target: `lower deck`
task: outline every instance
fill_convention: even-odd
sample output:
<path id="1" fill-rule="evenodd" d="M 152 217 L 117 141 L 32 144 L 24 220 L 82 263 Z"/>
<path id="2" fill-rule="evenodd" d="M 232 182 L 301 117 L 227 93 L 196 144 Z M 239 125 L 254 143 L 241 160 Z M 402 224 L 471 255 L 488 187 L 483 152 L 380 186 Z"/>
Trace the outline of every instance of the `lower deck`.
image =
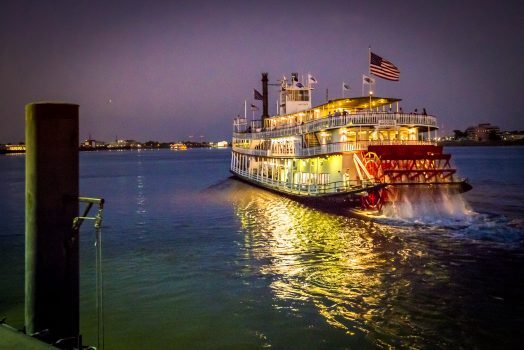
<path id="1" fill-rule="evenodd" d="M 256 156 L 239 153 L 232 151 L 231 171 L 244 178 L 271 188 L 277 189 L 284 192 L 300 195 L 317 196 L 357 191 L 373 185 L 376 181 L 369 175 L 363 178 L 358 176 L 358 171 L 351 171 L 352 176 L 342 172 L 344 163 L 347 168 L 354 168 L 350 161 L 351 157 L 340 154 L 334 154 L 322 157 L 313 157 L 301 159 L 275 158 Z"/>
<path id="2" fill-rule="evenodd" d="M 434 145 L 391 145 L 387 146 L 369 146 L 367 150 L 362 150 L 327 154 L 302 158 L 271 157 L 247 154 L 233 150 L 230 171 L 242 179 L 260 186 L 286 194 L 301 197 L 310 197 L 314 198 L 347 195 L 364 199 L 375 196 L 372 191 L 388 187 L 378 195 L 384 203 L 394 201 L 398 198 L 398 193 L 410 188 L 419 188 L 424 187 L 436 189 L 442 188 L 454 192 L 465 192 L 471 188 L 465 180 L 456 178 L 456 170 L 451 167 L 450 155 L 442 153 L 442 147 Z"/>

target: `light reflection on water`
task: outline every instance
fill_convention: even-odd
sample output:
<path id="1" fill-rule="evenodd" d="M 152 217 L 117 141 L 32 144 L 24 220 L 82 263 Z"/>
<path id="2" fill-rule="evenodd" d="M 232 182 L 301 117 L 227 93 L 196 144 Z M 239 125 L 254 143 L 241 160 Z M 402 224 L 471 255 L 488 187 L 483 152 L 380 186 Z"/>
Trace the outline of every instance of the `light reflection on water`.
<path id="1" fill-rule="evenodd" d="M 274 296 L 274 307 L 299 315 L 309 314 L 312 308 L 331 326 L 344 331 L 349 337 L 349 344 L 360 346 L 424 348 L 430 346 L 444 348 L 459 344 L 466 347 L 475 338 L 482 337 L 494 341 L 482 328 L 473 330 L 487 322 L 467 309 L 475 304 L 474 296 L 465 290 L 464 283 L 485 286 L 476 273 L 469 282 L 460 270 L 476 264 L 482 265 L 491 259 L 499 259 L 498 264 L 503 263 L 504 248 L 501 253 L 493 246 L 493 256 L 487 257 L 477 253 L 484 251 L 485 245 L 476 241 L 468 234 L 467 240 L 457 240 L 457 233 L 485 219 L 467 210 L 449 218 L 446 213 L 430 212 L 431 216 L 419 216 L 431 220 L 427 223 L 408 221 L 388 221 L 384 223 L 330 214 L 306 207 L 292 200 L 231 180 L 227 190 L 229 200 L 233 203 L 244 234 L 244 255 L 258 262 L 260 273 L 271 278 L 269 284 Z M 459 341 L 455 338 L 457 329 L 465 329 L 472 331 Z M 460 198 L 448 205 L 465 208 L 464 201 Z M 508 292 L 500 289 L 496 294 Z"/>
<path id="2" fill-rule="evenodd" d="M 423 329 L 412 320 L 420 310 L 404 307 L 401 301 L 410 299 L 411 281 L 398 275 L 398 269 L 412 269 L 415 275 L 419 264 L 423 265 L 427 259 L 427 253 L 415 247 L 408 247 L 388 226 L 349 217 L 337 216 L 307 208 L 296 202 L 259 190 L 247 188 L 242 184 L 234 184 L 242 189 L 235 194 L 233 201 L 245 235 L 245 254 L 261 262 L 260 273 L 271 277 L 270 287 L 274 294 L 276 308 L 286 308 L 291 312 L 299 314 L 311 304 L 330 326 L 341 329 L 349 335 L 366 334 L 369 342 L 376 345 L 381 343 L 403 345 L 403 336 L 410 335 L 404 344 L 417 345 L 417 336 L 425 335 Z M 433 271 L 435 281 L 447 281 L 446 270 Z"/>

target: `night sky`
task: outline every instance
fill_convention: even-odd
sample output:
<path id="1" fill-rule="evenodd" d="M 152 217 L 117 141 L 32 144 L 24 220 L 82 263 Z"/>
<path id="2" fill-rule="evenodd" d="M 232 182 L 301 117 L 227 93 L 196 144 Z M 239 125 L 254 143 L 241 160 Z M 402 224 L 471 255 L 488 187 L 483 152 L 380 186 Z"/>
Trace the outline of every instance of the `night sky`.
<path id="1" fill-rule="evenodd" d="M 169 141 L 192 139 L 214 141 L 230 138 L 232 117 L 244 113 L 244 99 L 253 104 L 253 88 L 260 89 L 260 73 L 267 70 L 271 82 L 294 71 L 305 75 L 310 71 L 318 80 L 313 98 L 315 104 L 324 102 L 327 88 L 330 98 L 341 97 L 341 85 L 343 81 L 351 86 L 350 96 L 361 95 L 362 73 L 368 72 L 368 48 L 397 65 L 401 73 L 399 82 L 391 82 L 377 78 L 376 95 L 401 98 L 404 111 L 426 108 L 429 113 L 437 116 L 444 135 L 484 121 L 498 125 L 504 130 L 524 129 L 524 99 L 522 93 L 524 78 L 524 4 L 512 1 L 388 1 L 138 1 L 134 0 L 116 1 L 72 0 L 62 1 L 2 1 L 0 7 L 0 143 L 24 141 L 24 104 L 37 101 L 62 101 L 80 104 L 80 137 L 109 141 L 116 138 Z M 270 114 L 275 114 L 276 88 L 270 88 Z"/>

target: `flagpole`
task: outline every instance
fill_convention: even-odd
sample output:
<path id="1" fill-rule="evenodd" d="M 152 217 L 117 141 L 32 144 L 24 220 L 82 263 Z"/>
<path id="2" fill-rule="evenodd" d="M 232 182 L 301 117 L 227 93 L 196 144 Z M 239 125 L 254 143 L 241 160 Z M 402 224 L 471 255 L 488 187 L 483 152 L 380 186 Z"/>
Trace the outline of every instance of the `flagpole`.
<path id="1" fill-rule="evenodd" d="M 245 119 L 247 119 L 247 100 L 245 100 L 244 109 L 245 109 L 244 118 Z"/>
<path id="2" fill-rule="evenodd" d="M 368 75 L 371 79 L 371 71 L 370 67 L 371 57 L 371 47 L 369 44 L 368 59 L 368 71 L 369 75 Z M 370 112 L 372 107 L 371 100 L 371 80 L 370 83 L 368 85 L 369 105 L 369 106 Z"/>
<path id="3" fill-rule="evenodd" d="M 370 61 L 371 63 L 371 47 L 369 44 L 368 57 L 368 75 L 371 76 Z"/>

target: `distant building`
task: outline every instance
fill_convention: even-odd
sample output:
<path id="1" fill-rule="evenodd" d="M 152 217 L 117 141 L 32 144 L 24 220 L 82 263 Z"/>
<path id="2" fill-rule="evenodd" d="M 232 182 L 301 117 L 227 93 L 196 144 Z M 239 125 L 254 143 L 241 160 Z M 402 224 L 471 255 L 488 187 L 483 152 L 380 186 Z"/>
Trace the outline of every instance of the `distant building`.
<path id="1" fill-rule="evenodd" d="M 219 141 L 221 142 L 217 142 L 217 147 L 220 148 L 224 148 L 228 147 L 228 142 L 226 141 Z"/>
<path id="2" fill-rule="evenodd" d="M 500 140 L 501 138 L 500 128 L 489 123 L 482 123 L 477 126 L 468 127 L 465 131 L 468 140 L 471 140 L 481 142 L 491 141 L 496 140 Z"/>
<path id="3" fill-rule="evenodd" d="M 83 141 L 80 146 L 81 149 L 99 149 L 106 148 L 106 144 L 104 142 L 95 140 L 93 139 L 87 139 Z"/>
<path id="4" fill-rule="evenodd" d="M 106 146 L 110 149 L 135 149 L 140 148 L 142 147 L 141 143 L 138 142 L 134 140 L 125 140 L 121 139 L 110 143 Z"/>
<path id="5" fill-rule="evenodd" d="M 524 131 L 507 131 L 502 134 L 502 136 L 503 140 L 508 141 L 519 141 L 524 140 Z"/>

